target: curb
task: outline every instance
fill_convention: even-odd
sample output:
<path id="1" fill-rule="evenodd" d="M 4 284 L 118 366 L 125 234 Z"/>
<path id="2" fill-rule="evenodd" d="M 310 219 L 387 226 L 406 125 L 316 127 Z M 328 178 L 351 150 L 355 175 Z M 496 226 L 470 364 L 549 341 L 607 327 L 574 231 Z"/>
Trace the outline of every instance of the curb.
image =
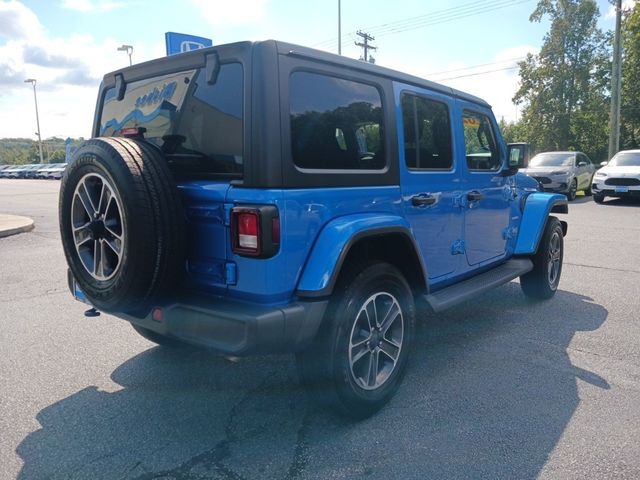
<path id="1" fill-rule="evenodd" d="M 35 225 L 33 219 L 26 217 L 4 214 L 0 214 L 0 238 L 7 237 L 13 235 L 30 231 L 34 229 Z"/>

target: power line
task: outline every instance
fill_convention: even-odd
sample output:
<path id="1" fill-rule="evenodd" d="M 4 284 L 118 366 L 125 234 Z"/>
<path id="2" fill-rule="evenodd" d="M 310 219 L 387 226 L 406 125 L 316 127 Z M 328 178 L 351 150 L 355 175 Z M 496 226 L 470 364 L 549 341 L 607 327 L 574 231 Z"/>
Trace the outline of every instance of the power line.
<path id="1" fill-rule="evenodd" d="M 511 70 L 519 68 L 519 66 L 512 66 L 510 67 L 490 70 L 468 74 L 451 77 L 438 79 L 434 80 L 439 82 L 442 81 L 450 80 L 454 79 L 470 77 L 492 73 Z"/>
<path id="2" fill-rule="evenodd" d="M 431 72 L 427 74 L 427 77 L 436 76 L 444 74 L 451 73 L 468 70 L 481 67 L 496 65 L 503 63 L 512 62 L 518 62 L 526 59 L 526 57 L 519 57 L 517 58 L 508 59 L 501 61 L 493 62 L 481 64 L 474 65 L 467 67 L 463 67 L 455 69 L 443 71 L 435 72 Z"/>
<path id="3" fill-rule="evenodd" d="M 489 12 L 523 3 L 529 2 L 533 0 L 493 0 L 482 3 L 474 2 L 451 8 L 437 11 L 415 17 L 396 21 L 369 27 L 364 30 L 370 33 L 378 36 L 404 32 L 410 30 L 432 25 L 453 21 L 458 19 Z M 347 42 L 343 36 L 340 38 L 334 38 L 322 41 L 311 46 L 318 47 L 324 46 L 334 48 L 340 40 L 341 45 Z"/>

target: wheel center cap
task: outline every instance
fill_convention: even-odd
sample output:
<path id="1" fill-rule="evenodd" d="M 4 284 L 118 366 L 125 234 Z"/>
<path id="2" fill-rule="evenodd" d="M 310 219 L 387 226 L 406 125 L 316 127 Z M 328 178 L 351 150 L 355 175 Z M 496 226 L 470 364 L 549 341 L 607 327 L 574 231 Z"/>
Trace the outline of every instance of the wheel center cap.
<path id="1" fill-rule="evenodd" d="M 90 231 L 92 239 L 96 240 L 100 239 L 104 237 L 105 229 L 104 221 L 100 220 L 93 220 L 89 226 Z"/>
<path id="2" fill-rule="evenodd" d="M 381 337 L 380 333 L 376 328 L 371 334 L 371 338 L 370 343 L 372 348 L 374 348 L 378 347 L 381 341 Z"/>

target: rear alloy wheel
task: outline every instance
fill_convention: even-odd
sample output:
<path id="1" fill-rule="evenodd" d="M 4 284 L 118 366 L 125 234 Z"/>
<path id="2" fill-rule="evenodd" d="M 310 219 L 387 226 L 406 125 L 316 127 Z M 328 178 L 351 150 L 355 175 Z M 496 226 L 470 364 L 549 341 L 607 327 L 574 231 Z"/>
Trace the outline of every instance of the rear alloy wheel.
<path id="1" fill-rule="evenodd" d="M 366 418 L 377 411 L 388 402 L 397 390 L 405 372 L 415 327 L 415 308 L 411 290 L 401 273 L 391 264 L 376 262 L 366 266 L 357 266 L 344 273 L 334 293 L 335 297 L 330 304 L 319 336 L 307 351 L 297 354 L 298 370 L 302 381 L 309 391 L 312 399 L 354 418 Z"/>

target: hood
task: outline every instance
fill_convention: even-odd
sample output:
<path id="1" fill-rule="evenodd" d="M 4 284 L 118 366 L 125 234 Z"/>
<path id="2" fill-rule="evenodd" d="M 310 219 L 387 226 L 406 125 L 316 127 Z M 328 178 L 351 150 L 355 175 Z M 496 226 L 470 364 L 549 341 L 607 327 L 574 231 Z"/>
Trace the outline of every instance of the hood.
<path id="1" fill-rule="evenodd" d="M 525 169 L 523 169 L 520 171 L 526 174 L 537 175 L 549 175 L 553 173 L 566 173 L 570 172 L 572 167 L 566 166 L 551 167 L 549 166 L 541 166 L 539 167 L 528 167 Z"/>

